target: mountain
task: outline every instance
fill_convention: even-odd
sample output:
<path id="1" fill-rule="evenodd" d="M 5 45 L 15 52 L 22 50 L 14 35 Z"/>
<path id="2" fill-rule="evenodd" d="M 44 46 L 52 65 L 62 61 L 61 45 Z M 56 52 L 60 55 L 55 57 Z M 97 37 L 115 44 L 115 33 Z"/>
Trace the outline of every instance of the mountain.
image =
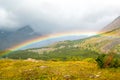
<path id="1" fill-rule="evenodd" d="M 0 62 L 1 66 L 0 67 L 1 75 L 2 73 L 1 78 L 3 80 L 8 80 L 6 79 L 12 80 L 16 80 L 20 79 L 27 80 L 33 79 L 34 80 L 38 79 L 42 80 L 46 79 L 47 80 L 51 79 L 70 80 L 81 80 L 79 79 L 86 80 L 113 80 L 117 78 L 117 80 L 119 80 L 120 79 L 119 74 L 120 76 L 120 54 L 108 55 L 109 54 L 99 54 L 99 53 L 110 50 L 114 49 L 118 50 L 115 52 L 118 53 L 120 52 L 120 39 L 120 29 L 116 28 L 118 29 L 114 29 L 108 32 L 103 33 L 95 36 L 80 40 L 76 40 L 70 41 L 71 40 L 57 42 L 53 44 L 46 47 L 29 49 L 25 50 L 20 50 L 13 52 L 12 53 L 0 56 L 1 61 Z M 105 69 L 100 69 L 103 68 Z M 107 77 L 106 75 L 107 73 Z"/>
<path id="2" fill-rule="evenodd" d="M 46 47 L 44 48 L 39 48 L 31 49 L 31 51 L 41 53 L 39 54 L 46 52 L 52 52 L 56 51 L 57 52 L 61 51 L 61 52 L 61 53 L 65 53 L 66 52 L 62 52 L 64 50 L 62 49 L 66 49 L 70 51 L 72 51 L 70 50 L 76 48 L 80 49 L 94 51 L 98 53 L 105 53 L 114 52 L 118 54 L 120 54 L 120 17 L 119 17 L 116 19 L 111 23 L 105 27 L 105 28 L 101 31 L 105 33 L 101 33 L 97 35 L 83 39 L 76 40 L 70 41 L 64 41 L 58 42 L 48 46 L 46 49 Z"/>
<path id="3" fill-rule="evenodd" d="M 120 54 L 120 16 L 118 17 L 112 22 L 101 30 L 102 33 L 99 34 L 95 36 L 82 40 L 80 44 L 80 47 L 85 48 L 96 51 L 96 52 L 100 52 L 107 53 L 112 52 Z"/>
<path id="4" fill-rule="evenodd" d="M 41 35 L 35 32 L 31 27 L 27 25 L 28 26 L 25 26 L 15 31 L 12 31 L 0 30 L 0 50 L 6 49 L 11 47 L 12 46 L 16 45 L 22 42 L 36 37 L 41 36 Z"/>
<path id="5" fill-rule="evenodd" d="M 54 51 L 55 50 L 57 52 L 61 50 L 62 52 L 62 49 L 67 48 L 69 50 L 73 49 L 71 48 L 76 48 L 85 50 L 89 50 L 94 51 L 98 53 L 105 53 L 114 52 L 120 54 L 120 17 L 118 17 L 118 18 L 113 21 L 113 22 L 108 25 L 103 29 L 102 30 L 103 33 L 101 33 L 97 35 L 83 39 L 76 40 L 70 41 L 63 41 L 53 44 L 49 46 L 48 47 L 48 48 L 39 49 L 35 49 L 32 51 L 36 52 L 34 51 L 36 50 L 40 53 L 43 52 L 44 49 L 44 52 L 50 51 Z"/>
<path id="6" fill-rule="evenodd" d="M 113 52 L 111 53 L 115 53 L 119 55 L 120 53 L 120 25 L 120 21 L 118 19 L 120 18 L 115 19 L 111 24 L 110 24 L 103 29 L 103 30 L 107 29 L 109 30 L 107 30 L 103 33 L 101 33 L 97 35 L 82 39 L 76 40 L 71 40 L 61 41 L 57 42 L 45 47 L 39 48 L 33 48 L 25 50 L 21 50 L 16 52 L 13 52 L 12 54 L 4 56 L 5 57 L 16 59 L 20 59 L 18 58 L 25 59 L 30 58 L 46 60 L 55 59 L 59 59 L 63 60 L 68 59 L 73 59 L 74 57 L 79 59 L 83 59 L 87 57 L 94 58 L 95 58 L 99 55 L 98 54 L 104 53 L 107 54 Z M 115 23 L 116 21 L 116 25 Z"/>
<path id="7" fill-rule="evenodd" d="M 118 17 L 113 21 L 101 30 L 101 32 L 107 32 L 115 29 L 120 28 L 120 16 Z"/>

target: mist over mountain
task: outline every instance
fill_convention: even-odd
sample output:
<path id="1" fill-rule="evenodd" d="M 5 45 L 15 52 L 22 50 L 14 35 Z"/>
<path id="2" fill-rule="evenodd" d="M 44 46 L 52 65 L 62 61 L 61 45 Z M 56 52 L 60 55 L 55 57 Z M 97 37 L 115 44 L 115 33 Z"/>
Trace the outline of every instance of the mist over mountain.
<path id="1" fill-rule="evenodd" d="M 0 46 L 0 50 L 9 49 L 9 48 L 22 43 L 25 41 L 37 38 L 37 37 L 44 36 L 39 32 L 35 32 L 33 28 L 31 26 L 27 25 L 23 27 L 13 31 L 9 30 L 0 29 L 0 44 L 1 42 Z M 77 36 L 67 36 L 61 37 L 50 39 L 45 40 L 38 43 L 32 44 L 28 46 L 26 46 L 20 49 L 22 49 L 33 48 L 46 46 L 59 41 L 70 40 L 82 39 L 88 37 L 88 35 L 81 35 Z"/>
<path id="2" fill-rule="evenodd" d="M 28 25 L 26 26 L 25 26 L 15 31 L 10 31 L 2 30 L 1 28 L 0 33 L 0 49 L 6 49 L 18 44 L 30 39 L 36 38 L 37 37 L 42 35 L 37 33 Z"/>
<path id="3" fill-rule="evenodd" d="M 120 16 L 118 17 L 105 27 L 100 31 L 103 32 L 95 36 L 91 37 L 87 39 L 85 39 L 82 41 L 81 42 L 79 45 L 80 45 L 80 47 L 92 50 L 97 52 L 101 52 L 106 53 L 113 52 L 119 54 L 120 54 Z M 92 42 L 93 41 L 95 42 Z"/>
<path id="4" fill-rule="evenodd" d="M 115 29 L 120 28 L 120 16 L 118 17 L 113 21 L 101 30 L 101 32 L 107 32 Z"/>
<path id="5" fill-rule="evenodd" d="M 16 51 L 9 55 L 4 56 L 4 57 L 8 57 L 14 59 L 25 59 L 30 58 L 46 60 L 50 60 L 55 58 L 63 60 L 65 59 L 66 60 L 68 59 L 69 61 L 69 58 L 75 56 L 73 57 L 78 57 L 83 58 L 87 56 L 87 57 L 94 58 L 96 59 L 96 55 L 97 56 L 101 54 L 106 54 L 113 53 L 119 55 L 120 53 L 120 26 L 119 22 L 120 24 L 119 18 L 116 19 L 111 23 L 107 26 L 105 27 L 106 29 L 107 30 L 103 33 L 102 33 L 92 36 L 85 38 L 74 40 L 65 40 L 53 43 L 54 42 L 50 42 L 53 44 L 50 44 L 44 47 L 39 47 L 38 45 L 38 48 L 35 47 L 23 50 L 20 50 Z M 49 44 L 49 41 L 45 41 L 48 42 Z"/>
<path id="6" fill-rule="evenodd" d="M 0 0 L 0 29 L 9 29 L 13 30 L 14 29 L 18 29 L 24 26 L 29 24 L 36 32 L 40 32 L 42 34 L 49 34 L 53 33 L 64 32 L 69 31 L 67 32 L 73 31 L 80 30 L 78 31 L 92 32 L 96 32 L 100 30 L 107 24 L 117 17 L 120 13 L 120 11 L 119 6 L 120 8 L 119 2 L 112 0 L 109 1 L 109 2 L 106 0 L 100 0 L 98 1 L 94 0 L 90 1 L 86 0 L 50 0 L 21 0 L 7 0 L 9 1 L 4 0 Z M 104 5 L 103 3 L 104 1 Z M 29 2 L 29 6 L 28 4 Z"/>
<path id="7" fill-rule="evenodd" d="M 45 52 L 50 53 L 54 53 L 54 51 L 56 55 L 59 51 L 61 53 L 65 53 L 64 50 L 72 51 L 70 50 L 75 49 L 77 49 L 73 51 L 76 52 L 80 49 L 87 51 L 88 50 L 93 51 L 99 53 L 106 53 L 113 52 L 119 54 L 120 54 L 120 17 L 117 18 L 111 23 L 102 29 L 105 32 L 96 35 L 94 36 L 89 37 L 85 38 L 85 37 L 81 39 L 69 41 L 62 41 L 55 43 L 52 44 L 46 47 L 40 48 L 38 48 L 30 49 L 30 51 L 36 52 L 40 54 L 44 53 Z M 66 53 L 67 55 L 67 52 Z"/>

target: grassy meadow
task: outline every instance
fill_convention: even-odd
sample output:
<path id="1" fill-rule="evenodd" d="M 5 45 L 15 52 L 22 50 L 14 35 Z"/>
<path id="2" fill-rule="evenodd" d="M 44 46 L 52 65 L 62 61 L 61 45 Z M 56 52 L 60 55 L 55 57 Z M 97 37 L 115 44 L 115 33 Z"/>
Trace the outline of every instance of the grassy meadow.
<path id="1" fill-rule="evenodd" d="M 108 68 L 100 69 L 97 64 L 93 59 L 89 58 L 88 58 L 81 61 L 46 61 L 31 59 L 21 60 L 3 59 L 0 60 L 0 80 L 120 80 L 120 68 Z"/>

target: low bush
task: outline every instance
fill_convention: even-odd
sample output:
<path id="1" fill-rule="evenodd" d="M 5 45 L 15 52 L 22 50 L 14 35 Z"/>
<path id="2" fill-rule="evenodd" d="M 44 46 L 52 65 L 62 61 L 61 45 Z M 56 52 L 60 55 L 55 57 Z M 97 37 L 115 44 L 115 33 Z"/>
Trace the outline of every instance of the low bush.
<path id="1" fill-rule="evenodd" d="M 101 54 L 97 57 L 96 61 L 99 67 L 102 68 L 116 68 L 120 67 L 120 59 L 117 57 L 115 56 L 119 54 L 115 54 L 109 53 L 111 54 Z"/>

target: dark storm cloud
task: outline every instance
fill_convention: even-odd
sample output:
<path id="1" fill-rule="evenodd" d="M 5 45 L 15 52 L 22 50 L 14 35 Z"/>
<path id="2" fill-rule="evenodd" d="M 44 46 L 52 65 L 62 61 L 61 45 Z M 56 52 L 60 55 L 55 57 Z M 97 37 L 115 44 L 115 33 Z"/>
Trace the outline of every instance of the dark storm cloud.
<path id="1" fill-rule="evenodd" d="M 31 25 L 35 31 L 40 32 L 43 34 L 60 32 L 71 31 L 93 31 L 98 31 L 118 16 L 120 15 L 120 7 L 119 0 L 90 0 L 92 1 L 86 0 L 0 0 L 0 28 L 9 29 L 16 29 L 24 26 L 25 25 Z"/>

